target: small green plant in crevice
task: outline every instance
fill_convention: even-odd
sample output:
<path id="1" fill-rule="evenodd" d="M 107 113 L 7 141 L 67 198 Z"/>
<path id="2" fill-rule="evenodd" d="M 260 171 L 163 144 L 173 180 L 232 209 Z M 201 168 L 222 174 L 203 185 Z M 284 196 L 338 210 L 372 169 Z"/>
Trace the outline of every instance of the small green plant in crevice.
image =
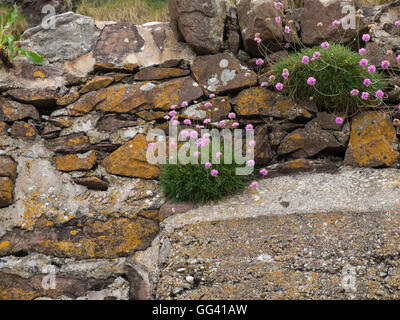
<path id="1" fill-rule="evenodd" d="M 368 67 L 368 62 L 361 59 L 359 54 L 342 45 L 333 43 L 324 49 L 320 47 L 307 48 L 283 58 L 273 65 L 272 71 L 276 78 L 276 82 L 282 84 L 282 86 L 278 85 L 275 89 L 280 90 L 293 98 L 305 100 L 311 99 L 323 110 L 338 114 L 353 115 L 359 110 L 359 105 L 365 104 L 367 100 L 372 105 L 378 106 L 382 103 L 382 99 L 376 97 L 376 92 L 385 87 L 386 81 L 382 73 L 378 71 L 372 72 Z"/>
<path id="2" fill-rule="evenodd" d="M 40 56 L 34 52 L 30 51 L 23 50 L 19 47 L 19 43 L 14 36 L 11 31 L 13 25 L 19 16 L 18 13 L 18 8 L 16 4 L 14 4 L 14 8 L 6 17 L 2 16 L 0 18 L 0 58 L 6 67 L 10 68 L 14 65 L 12 63 L 15 57 L 19 54 L 26 56 L 31 63 L 38 65 L 42 65 L 44 62 L 44 57 Z"/>
<path id="3" fill-rule="evenodd" d="M 168 163 L 164 166 L 162 172 L 160 179 L 162 190 L 167 199 L 182 202 L 188 201 L 203 204 L 209 202 L 221 200 L 223 197 L 234 194 L 245 188 L 250 178 L 246 175 L 237 175 L 236 169 L 241 166 L 234 164 L 225 164 L 223 158 L 232 154 L 229 148 L 224 148 L 221 152 L 219 144 L 210 144 L 200 149 L 198 158 L 201 158 L 201 153 L 208 152 L 211 160 L 215 154 L 219 159 L 219 164 L 208 162 L 204 164 L 198 163 L 194 164 L 192 163 L 182 164 L 178 159 L 177 164 Z"/>

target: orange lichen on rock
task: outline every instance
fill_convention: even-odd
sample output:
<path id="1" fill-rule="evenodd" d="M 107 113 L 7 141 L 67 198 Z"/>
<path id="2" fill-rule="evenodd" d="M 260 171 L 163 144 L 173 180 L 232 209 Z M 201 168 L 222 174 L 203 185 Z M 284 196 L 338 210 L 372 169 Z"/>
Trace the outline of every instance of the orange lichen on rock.
<path id="1" fill-rule="evenodd" d="M 54 159 L 57 170 L 69 172 L 67 171 L 88 170 L 93 168 L 96 163 L 96 154 L 93 150 L 85 154 L 80 154 L 62 155 L 54 157 Z"/>

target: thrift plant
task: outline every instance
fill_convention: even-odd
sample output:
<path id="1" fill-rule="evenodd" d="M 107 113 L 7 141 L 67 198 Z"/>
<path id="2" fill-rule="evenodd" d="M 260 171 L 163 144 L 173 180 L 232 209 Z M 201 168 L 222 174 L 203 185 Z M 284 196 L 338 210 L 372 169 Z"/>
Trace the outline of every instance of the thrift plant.
<path id="1" fill-rule="evenodd" d="M 276 82 L 275 86 L 276 90 L 281 91 L 295 99 L 307 100 L 312 99 L 321 110 L 325 110 L 333 113 L 351 115 L 358 111 L 359 106 L 369 104 L 378 106 L 382 104 L 382 95 L 379 94 L 386 82 L 382 73 L 378 71 L 370 72 L 369 65 L 367 59 L 361 59 L 359 54 L 342 45 L 332 43 L 325 49 L 318 47 L 304 49 L 296 53 L 291 54 L 281 59 L 273 66 L 272 71 L 275 76 Z"/>
<path id="2" fill-rule="evenodd" d="M 191 163 L 185 164 L 180 163 L 179 158 L 177 164 L 166 164 L 163 169 L 160 179 L 162 190 L 167 199 L 179 202 L 189 201 L 202 204 L 212 201 L 217 201 L 228 195 L 234 194 L 245 188 L 250 177 L 236 174 L 237 165 L 233 164 L 224 164 L 224 156 L 228 156 L 231 151 L 227 149 L 219 152 L 220 147 L 214 148 L 211 141 L 194 156 L 200 158 L 203 152 L 209 152 L 210 162 L 214 154 L 219 159 L 220 164 L 212 164 L 211 162 L 194 164 Z"/>

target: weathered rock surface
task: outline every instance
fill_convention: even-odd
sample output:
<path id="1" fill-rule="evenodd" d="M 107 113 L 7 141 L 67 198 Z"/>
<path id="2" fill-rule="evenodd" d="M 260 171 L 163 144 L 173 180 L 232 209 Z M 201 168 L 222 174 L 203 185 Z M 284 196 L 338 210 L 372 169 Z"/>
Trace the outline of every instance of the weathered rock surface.
<path id="1" fill-rule="evenodd" d="M 226 2 L 217 0 L 203 0 L 199 1 L 183 0 L 170 0 L 169 5 L 171 20 L 171 25 L 177 36 L 183 38 L 197 54 L 214 54 L 220 52 L 222 48 L 224 39 L 224 31 L 226 15 Z"/>
<path id="2" fill-rule="evenodd" d="M 11 101 L 0 96 L 0 121 L 6 121 L 11 122 L 19 120 L 30 119 L 39 120 L 40 118 L 39 113 L 34 106 L 30 105 L 21 104 L 17 102 Z"/>
<path id="3" fill-rule="evenodd" d="M 358 115 L 353 121 L 351 130 L 349 146 L 346 152 L 345 163 L 349 165 L 364 167 L 372 167 L 391 166 L 397 161 L 399 156 L 398 149 L 398 142 L 394 127 L 387 114 L 383 113 L 370 112 Z"/>
<path id="4" fill-rule="evenodd" d="M 257 57 L 262 56 L 258 49 L 258 45 L 254 40 L 256 33 L 260 33 L 260 39 L 263 41 L 264 45 L 268 45 L 270 49 L 277 48 L 281 48 L 280 44 L 283 40 L 282 22 L 274 22 L 276 17 L 280 16 L 280 12 L 274 8 L 274 1 L 272 0 L 259 1 L 251 0 L 242 0 L 237 3 L 238 19 L 244 46 L 247 52 Z M 270 21 L 265 21 L 268 17 Z"/>
<path id="5" fill-rule="evenodd" d="M 229 92 L 236 91 L 255 85 L 257 82 L 257 75 L 241 64 L 237 58 L 232 55 L 222 53 L 214 55 L 198 56 L 191 67 L 194 77 L 206 93 L 224 94 Z M 211 64 L 214 68 L 209 68 Z"/>

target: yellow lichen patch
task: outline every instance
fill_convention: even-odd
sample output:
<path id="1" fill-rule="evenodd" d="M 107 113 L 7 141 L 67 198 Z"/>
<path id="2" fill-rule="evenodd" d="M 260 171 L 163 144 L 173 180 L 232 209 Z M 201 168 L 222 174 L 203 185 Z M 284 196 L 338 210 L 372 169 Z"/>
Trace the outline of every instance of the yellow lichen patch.
<path id="1" fill-rule="evenodd" d="M 144 135 L 139 134 L 135 136 L 136 137 L 112 153 L 102 162 L 107 172 L 118 175 L 132 177 L 136 177 L 148 179 L 155 179 L 161 174 L 160 169 L 158 166 L 147 164 L 146 155 L 148 143 Z"/>
<path id="2" fill-rule="evenodd" d="M 89 170 L 93 168 L 96 163 L 96 154 L 93 150 L 85 154 L 80 154 L 62 155 L 54 157 L 54 160 L 57 170 L 67 172 L 71 171 L 84 170 Z"/>
<path id="3" fill-rule="evenodd" d="M 76 91 L 72 91 L 65 95 L 61 97 L 60 97 L 56 100 L 56 104 L 59 106 L 63 107 L 73 103 L 74 102 L 79 98 L 80 94 L 77 90 Z"/>
<path id="4" fill-rule="evenodd" d="M 305 159 L 295 159 L 297 160 L 290 161 L 284 164 L 283 167 L 283 168 L 288 169 L 294 169 L 305 168 L 309 167 L 309 162 Z"/>
<path id="5" fill-rule="evenodd" d="M 10 205 L 12 202 L 13 197 L 12 195 L 14 187 L 14 183 L 13 182 L 10 178 L 6 177 L 0 177 L 0 207 L 4 207 Z"/>
<path id="6" fill-rule="evenodd" d="M 236 113 L 241 116 L 248 116 L 261 114 L 269 107 L 267 103 L 268 98 L 271 94 L 263 88 L 249 88 L 251 89 L 244 90 L 238 95 L 237 100 L 237 104 L 235 108 Z"/>
<path id="7" fill-rule="evenodd" d="M 81 94 L 86 93 L 92 91 L 98 90 L 106 87 L 112 83 L 114 79 L 113 77 L 107 76 L 99 76 L 92 79 L 85 84 L 80 91 Z"/>
<path id="8" fill-rule="evenodd" d="M 38 70 L 33 73 L 33 74 L 35 78 L 39 78 L 44 79 L 46 76 L 42 71 Z"/>
<path id="9" fill-rule="evenodd" d="M 346 153 L 345 162 L 346 164 L 364 167 L 390 166 L 397 161 L 399 156 L 396 145 L 397 141 L 396 133 L 393 125 L 387 115 L 374 112 L 369 112 L 358 115 L 353 121 L 349 145 Z"/>
<path id="10" fill-rule="evenodd" d="M 0 249 L 4 249 L 9 247 L 10 246 L 10 242 L 8 241 L 2 241 L 4 242 L 0 242 Z"/>

